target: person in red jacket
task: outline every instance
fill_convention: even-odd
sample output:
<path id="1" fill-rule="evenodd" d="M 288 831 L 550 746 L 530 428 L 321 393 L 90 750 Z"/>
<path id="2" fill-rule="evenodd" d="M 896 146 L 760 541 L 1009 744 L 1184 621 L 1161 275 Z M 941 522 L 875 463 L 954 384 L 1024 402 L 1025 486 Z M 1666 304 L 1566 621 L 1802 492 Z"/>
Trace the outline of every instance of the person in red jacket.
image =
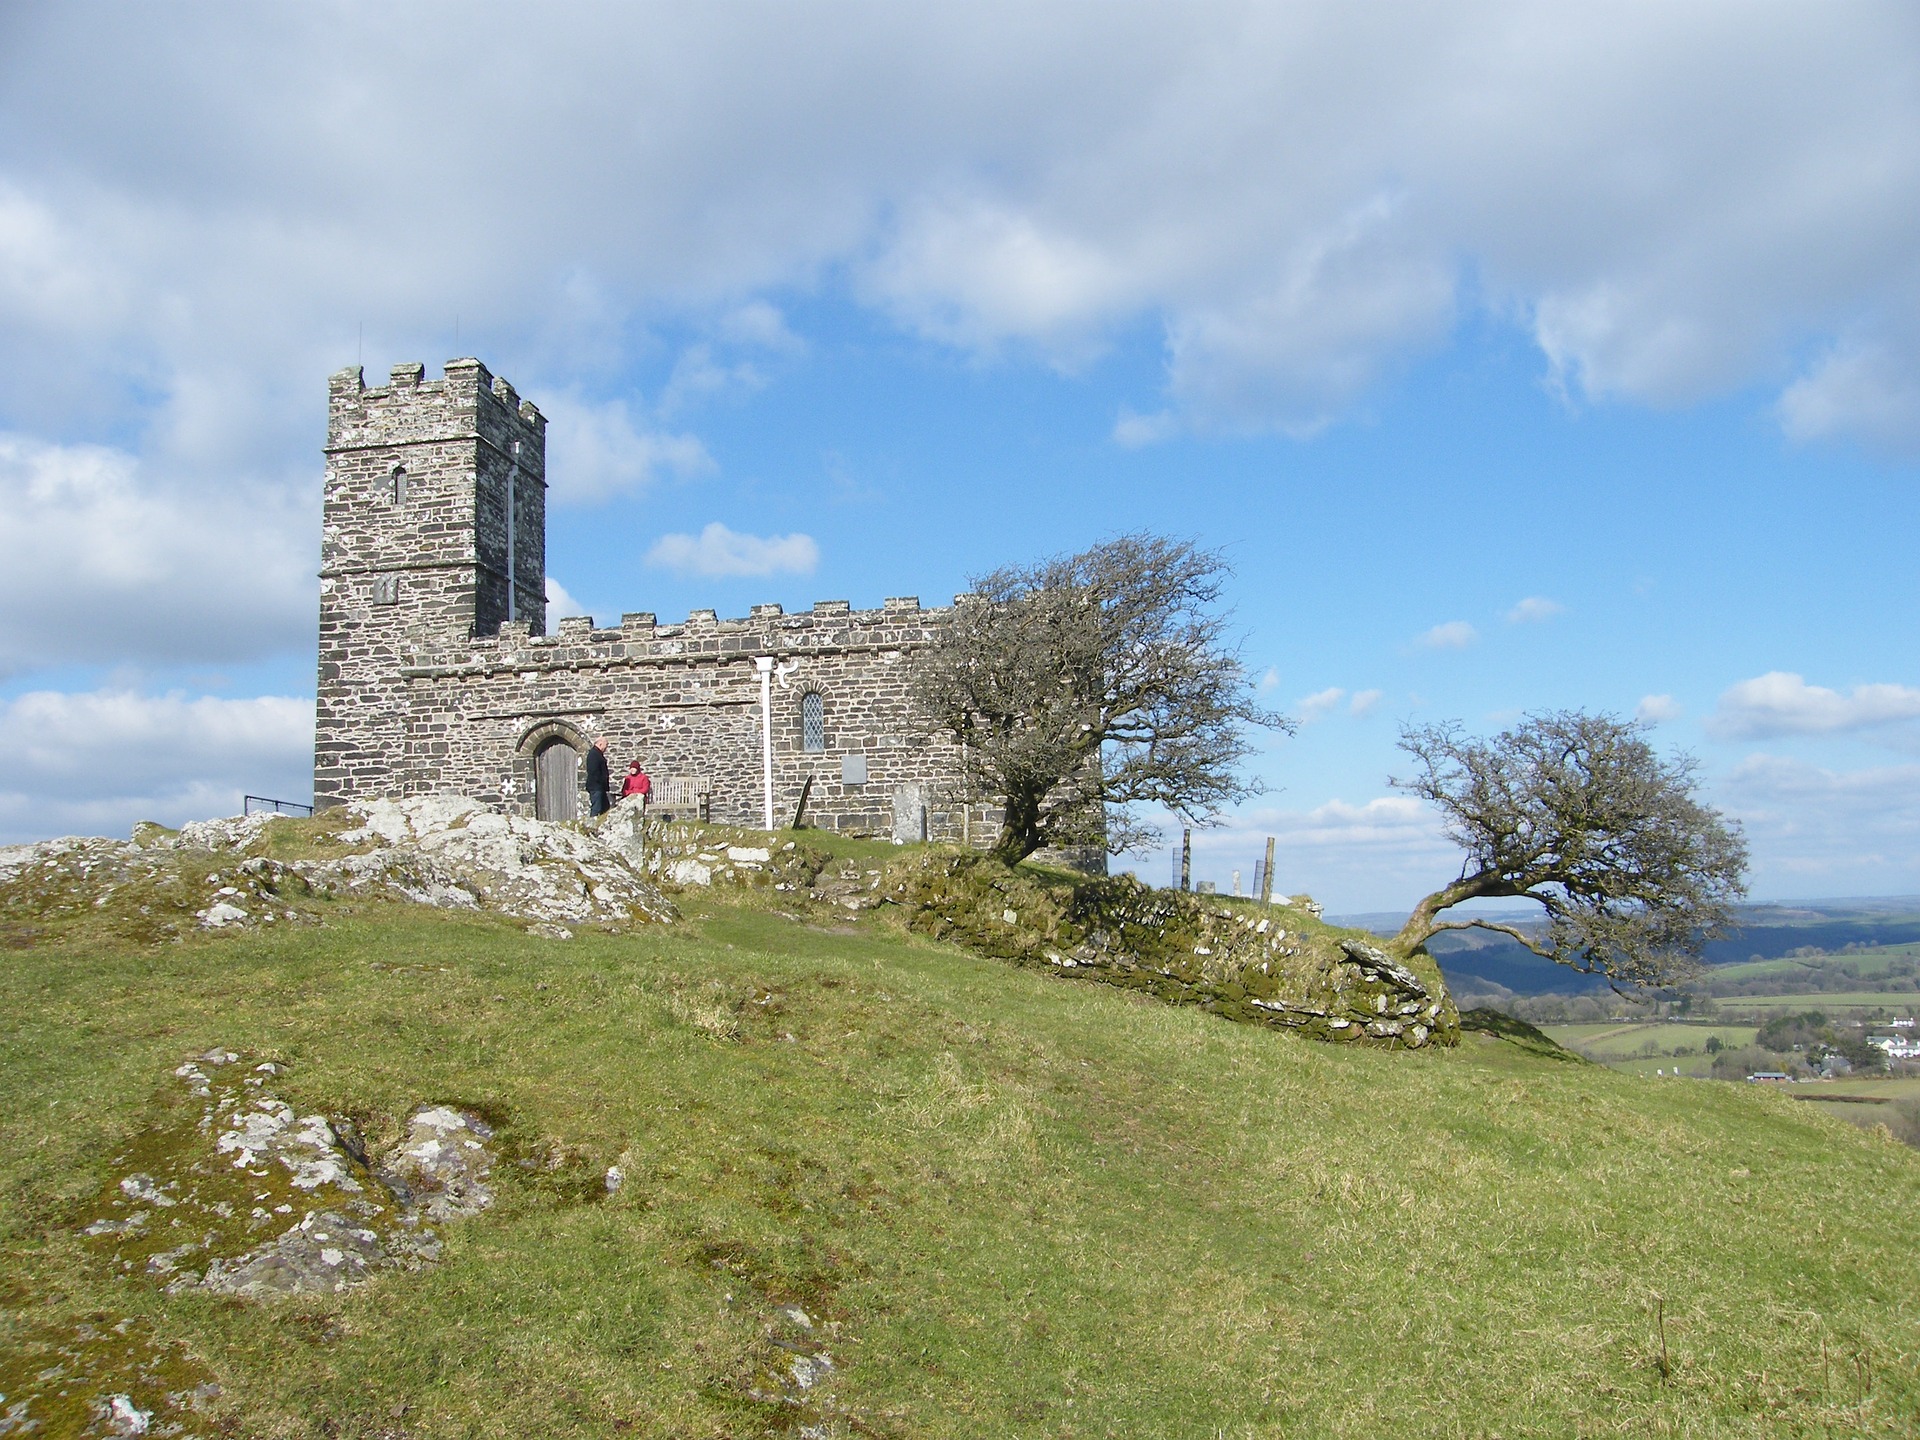
<path id="1" fill-rule="evenodd" d="M 638 758 L 630 762 L 622 787 L 622 797 L 640 796 L 642 801 L 643 808 L 647 805 L 651 790 L 651 781 Z"/>

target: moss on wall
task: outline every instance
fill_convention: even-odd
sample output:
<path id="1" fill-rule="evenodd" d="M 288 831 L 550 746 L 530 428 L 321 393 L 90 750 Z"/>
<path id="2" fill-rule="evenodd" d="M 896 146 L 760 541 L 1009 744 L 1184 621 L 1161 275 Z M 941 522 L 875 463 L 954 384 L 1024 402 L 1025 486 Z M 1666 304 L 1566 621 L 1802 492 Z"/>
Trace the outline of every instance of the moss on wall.
<path id="1" fill-rule="evenodd" d="M 898 906 L 909 929 L 1018 963 L 1148 992 L 1171 1004 L 1192 1004 L 1232 1020 L 1300 1031 L 1318 1039 L 1405 1048 L 1458 1043 L 1459 1017 L 1436 964 L 1422 952 L 1405 966 L 1382 952 L 1365 933 L 1328 926 L 1305 910 L 1150 888 L 1127 876 L 1089 880 L 1008 867 L 988 857 L 939 849 L 902 857 L 889 867 L 883 893 Z"/>

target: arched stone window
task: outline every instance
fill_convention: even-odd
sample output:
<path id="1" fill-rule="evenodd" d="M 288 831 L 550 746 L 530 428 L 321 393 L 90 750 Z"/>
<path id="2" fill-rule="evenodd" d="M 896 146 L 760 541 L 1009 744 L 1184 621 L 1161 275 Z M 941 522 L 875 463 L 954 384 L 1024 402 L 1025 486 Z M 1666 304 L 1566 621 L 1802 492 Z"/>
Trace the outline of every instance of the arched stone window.
<path id="1" fill-rule="evenodd" d="M 389 502 L 396 507 L 402 506 L 406 503 L 408 476 L 404 466 L 395 465 L 388 478 Z"/>
<path id="2" fill-rule="evenodd" d="M 801 696 L 801 748 L 805 753 L 822 753 L 826 749 L 824 701 L 819 691 L 808 690 Z"/>

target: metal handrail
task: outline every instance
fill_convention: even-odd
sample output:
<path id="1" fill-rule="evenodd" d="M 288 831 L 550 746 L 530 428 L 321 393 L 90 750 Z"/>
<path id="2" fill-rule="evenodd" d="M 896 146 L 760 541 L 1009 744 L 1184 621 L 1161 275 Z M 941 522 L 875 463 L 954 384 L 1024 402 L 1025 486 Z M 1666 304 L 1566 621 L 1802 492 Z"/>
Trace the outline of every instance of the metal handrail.
<path id="1" fill-rule="evenodd" d="M 314 806 L 248 794 L 243 797 L 243 816 L 258 813 L 313 815 Z"/>

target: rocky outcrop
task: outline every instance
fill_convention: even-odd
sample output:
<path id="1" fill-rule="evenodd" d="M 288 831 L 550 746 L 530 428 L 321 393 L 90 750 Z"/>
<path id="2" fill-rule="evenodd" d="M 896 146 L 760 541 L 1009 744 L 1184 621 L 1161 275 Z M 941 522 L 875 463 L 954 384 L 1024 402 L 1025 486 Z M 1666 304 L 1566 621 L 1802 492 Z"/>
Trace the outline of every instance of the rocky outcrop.
<path id="1" fill-rule="evenodd" d="M 803 839 L 781 840 L 762 831 L 642 818 L 639 810 L 624 803 L 610 812 L 599 833 L 613 842 L 651 877 L 667 888 L 680 891 L 707 888 L 765 889 L 854 913 L 886 904 L 884 865 L 837 858 Z"/>
<path id="2" fill-rule="evenodd" d="M 584 828 L 503 815 L 462 796 L 428 796 L 355 803 L 310 821 L 260 815 L 196 822 L 174 832 L 143 824 L 130 841 L 70 838 L 0 849 L 0 915 L 37 921 L 99 914 L 151 939 L 197 931 L 247 930 L 322 918 L 315 902 L 346 897 L 386 898 L 441 908 L 494 912 L 526 922 L 535 932 L 566 939 L 580 924 L 616 929 L 674 919 L 674 905 L 628 856 Z"/>
<path id="3" fill-rule="evenodd" d="M 655 882 L 676 890 L 704 888 L 763 888 L 786 893 L 805 893 L 830 860 L 826 852 L 797 840 L 781 840 L 763 831 L 737 827 L 670 821 L 648 813 L 636 800 L 624 800 L 599 821 L 595 835 Z"/>
<path id="4" fill-rule="evenodd" d="M 351 1127 L 318 1114 L 301 1115 L 274 1092 L 282 1067 L 270 1061 L 251 1062 L 234 1051 L 216 1050 L 194 1057 L 173 1072 L 189 1096 L 187 1111 L 145 1135 L 120 1164 L 129 1167 L 97 1202 L 83 1235 L 112 1249 L 122 1271 L 150 1276 L 170 1293 L 198 1290 L 261 1301 L 283 1295 L 342 1292 L 386 1269 L 419 1267 L 440 1254 L 437 1226 L 477 1213 L 491 1204 L 492 1129 L 479 1117 L 449 1106 L 423 1106 L 410 1117 L 406 1136 L 389 1154 L 368 1156 Z"/>
<path id="5" fill-rule="evenodd" d="M 371 853 L 310 869 L 308 876 L 323 883 L 376 884 L 398 888 L 422 902 L 487 909 L 559 929 L 576 923 L 609 926 L 674 919 L 674 908 L 622 852 L 585 829 L 498 813 L 465 797 L 429 796 L 356 803 L 347 809 L 363 823 L 340 833 L 342 843 L 376 843 Z"/>

